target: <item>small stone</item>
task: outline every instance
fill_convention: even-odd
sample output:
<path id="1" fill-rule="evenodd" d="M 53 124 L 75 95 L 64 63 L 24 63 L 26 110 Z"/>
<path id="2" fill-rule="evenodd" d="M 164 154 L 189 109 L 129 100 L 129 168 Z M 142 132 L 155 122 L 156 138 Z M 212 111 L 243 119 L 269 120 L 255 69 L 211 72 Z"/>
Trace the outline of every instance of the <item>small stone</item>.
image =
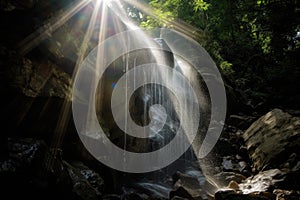
<path id="1" fill-rule="evenodd" d="M 290 167 L 290 163 L 286 162 L 288 163 L 284 163 L 282 166 L 282 168 L 284 168 L 289 169 Z"/>
<path id="2" fill-rule="evenodd" d="M 300 162 L 299 160 L 295 166 L 294 166 L 292 170 L 293 172 L 300 171 Z"/>
<path id="3" fill-rule="evenodd" d="M 222 166 L 223 166 L 225 170 L 232 170 L 233 168 L 233 164 L 231 160 L 229 159 L 231 158 L 223 158 Z"/>
<path id="4" fill-rule="evenodd" d="M 239 190 L 239 184 L 238 183 L 234 181 L 230 181 L 229 185 L 228 183 L 228 188 L 235 190 Z"/>
<path id="5" fill-rule="evenodd" d="M 237 154 L 236 156 L 235 156 L 237 160 L 242 160 L 242 157 L 241 156 Z"/>
<path id="6" fill-rule="evenodd" d="M 238 163 L 240 167 L 240 171 L 242 171 L 247 167 L 247 163 L 245 161 L 241 161 Z"/>

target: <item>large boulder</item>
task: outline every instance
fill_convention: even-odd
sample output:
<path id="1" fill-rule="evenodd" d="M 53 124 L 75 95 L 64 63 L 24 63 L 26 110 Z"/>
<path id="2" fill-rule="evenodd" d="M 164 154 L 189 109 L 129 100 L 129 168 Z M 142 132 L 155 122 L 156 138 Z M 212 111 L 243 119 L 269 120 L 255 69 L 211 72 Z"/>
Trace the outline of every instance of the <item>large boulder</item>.
<path id="1" fill-rule="evenodd" d="M 282 166 L 288 160 L 289 156 L 293 154 L 297 154 L 300 146 L 300 117 L 295 117 L 279 109 L 275 109 L 260 118 L 249 127 L 243 135 L 245 142 L 254 166 L 256 170 L 268 169 Z M 295 166 L 289 166 L 291 169 Z"/>

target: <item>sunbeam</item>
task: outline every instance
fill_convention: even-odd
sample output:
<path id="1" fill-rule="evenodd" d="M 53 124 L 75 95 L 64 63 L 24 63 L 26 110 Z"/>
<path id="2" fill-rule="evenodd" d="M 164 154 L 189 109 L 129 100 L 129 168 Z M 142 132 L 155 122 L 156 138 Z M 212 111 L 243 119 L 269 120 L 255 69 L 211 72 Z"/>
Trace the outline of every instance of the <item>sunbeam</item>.
<path id="1" fill-rule="evenodd" d="M 48 24 L 41 27 L 38 30 L 31 34 L 22 41 L 20 42 L 19 47 L 19 51 L 21 55 L 25 55 L 37 46 L 45 39 L 60 27 L 67 21 L 77 13 L 91 2 L 91 0 L 80 0 L 74 5 L 70 6 L 70 8 L 65 11 L 61 14 L 50 19 L 49 22 L 48 22 L 44 24 Z"/>
<path id="2" fill-rule="evenodd" d="M 54 150 L 60 148 L 63 142 L 66 130 L 67 126 L 68 128 L 68 123 L 70 119 L 71 105 L 72 103 L 67 97 L 64 101 L 63 106 L 62 106 L 57 125 L 55 131 L 51 146 Z M 87 29 L 82 43 L 77 61 L 73 71 L 73 75 L 72 76 L 71 81 L 73 81 L 79 66 L 82 62 L 86 53 L 88 46 L 88 44 L 95 29 L 95 26 L 97 22 L 97 17 L 99 16 L 99 12 L 101 5 L 104 2 L 100 1 L 96 1 L 95 3 L 94 1 L 94 9 Z M 48 169 L 50 169 L 53 167 L 54 161 L 51 157 L 48 163 Z M 56 151 L 52 153 L 56 154 Z M 98 22 L 99 24 L 99 19 Z"/>

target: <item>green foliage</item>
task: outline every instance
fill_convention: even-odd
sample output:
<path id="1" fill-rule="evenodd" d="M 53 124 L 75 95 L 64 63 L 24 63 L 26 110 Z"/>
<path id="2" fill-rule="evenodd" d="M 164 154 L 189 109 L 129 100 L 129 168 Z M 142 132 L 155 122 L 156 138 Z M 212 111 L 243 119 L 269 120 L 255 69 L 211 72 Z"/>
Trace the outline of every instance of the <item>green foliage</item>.
<path id="1" fill-rule="evenodd" d="M 195 3 L 194 7 L 194 10 L 197 11 L 204 11 L 208 10 L 208 8 L 210 4 L 209 4 L 206 2 L 202 0 L 194 0 L 194 5 Z"/>
<path id="2" fill-rule="evenodd" d="M 171 21 L 183 21 L 200 30 L 192 33 L 196 33 L 194 37 L 209 53 L 223 72 L 223 75 L 228 76 L 228 81 L 254 98 L 267 98 L 267 93 L 271 97 L 275 95 L 280 97 L 279 91 L 285 94 L 291 90 L 287 87 L 293 87 L 291 83 L 299 82 L 300 50 L 300 4 L 295 0 L 200 0 L 145 0 L 155 12 L 155 18 L 145 15 L 140 21 L 141 26 L 148 29 L 156 27 L 162 27 L 177 28 L 171 26 Z M 279 85 L 275 80 L 283 81 Z M 290 81 L 285 77 L 289 77 Z"/>
<path id="3" fill-rule="evenodd" d="M 234 72 L 232 68 L 232 64 L 227 61 L 223 61 L 222 63 L 221 61 L 220 67 L 224 73 L 229 74 L 235 73 Z"/>
<path id="4" fill-rule="evenodd" d="M 161 27 L 166 27 L 171 28 L 171 26 L 168 22 L 172 21 L 174 20 L 174 16 L 172 12 L 166 11 L 168 12 L 164 12 L 158 9 L 154 9 L 156 18 L 150 17 L 152 16 L 147 16 L 145 20 L 140 23 L 140 26 L 146 29 L 151 29 Z"/>

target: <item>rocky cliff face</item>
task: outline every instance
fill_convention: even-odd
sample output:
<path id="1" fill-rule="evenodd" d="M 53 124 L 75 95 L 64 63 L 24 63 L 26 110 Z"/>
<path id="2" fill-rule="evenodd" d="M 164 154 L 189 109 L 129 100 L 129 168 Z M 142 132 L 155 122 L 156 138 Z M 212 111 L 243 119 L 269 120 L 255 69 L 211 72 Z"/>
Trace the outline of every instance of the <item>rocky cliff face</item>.
<path id="1" fill-rule="evenodd" d="M 10 78 L 12 84 L 27 97 L 58 97 L 62 99 L 70 99 L 70 82 L 71 84 L 70 76 L 64 72 L 54 64 L 49 61 L 42 61 L 40 62 L 36 61 L 32 61 L 28 58 L 24 58 L 19 60 L 19 65 L 11 65 Z"/>
<path id="2" fill-rule="evenodd" d="M 51 138 L 55 131 L 56 123 L 60 116 L 64 102 L 70 101 L 71 78 L 76 61 L 78 57 L 78 52 L 84 36 L 85 26 L 77 26 L 80 21 L 83 25 L 90 17 L 90 5 L 82 9 L 81 13 L 70 16 L 63 21 L 62 16 L 69 12 L 70 7 L 76 5 L 77 1 L 72 0 L 64 1 L 40 1 L 36 0 L 16 1 L 0 1 L 0 15 L 1 29 L 0 34 L 1 38 L 0 43 L 0 69 L 1 91 L 3 98 L 2 110 L 9 116 L 2 116 L 5 125 L 5 129 L 10 130 L 10 135 L 18 135 L 22 132 L 23 136 L 32 135 Z M 92 42 L 88 44 L 91 49 L 93 45 Z M 63 112 L 70 112 L 67 109 Z"/>

